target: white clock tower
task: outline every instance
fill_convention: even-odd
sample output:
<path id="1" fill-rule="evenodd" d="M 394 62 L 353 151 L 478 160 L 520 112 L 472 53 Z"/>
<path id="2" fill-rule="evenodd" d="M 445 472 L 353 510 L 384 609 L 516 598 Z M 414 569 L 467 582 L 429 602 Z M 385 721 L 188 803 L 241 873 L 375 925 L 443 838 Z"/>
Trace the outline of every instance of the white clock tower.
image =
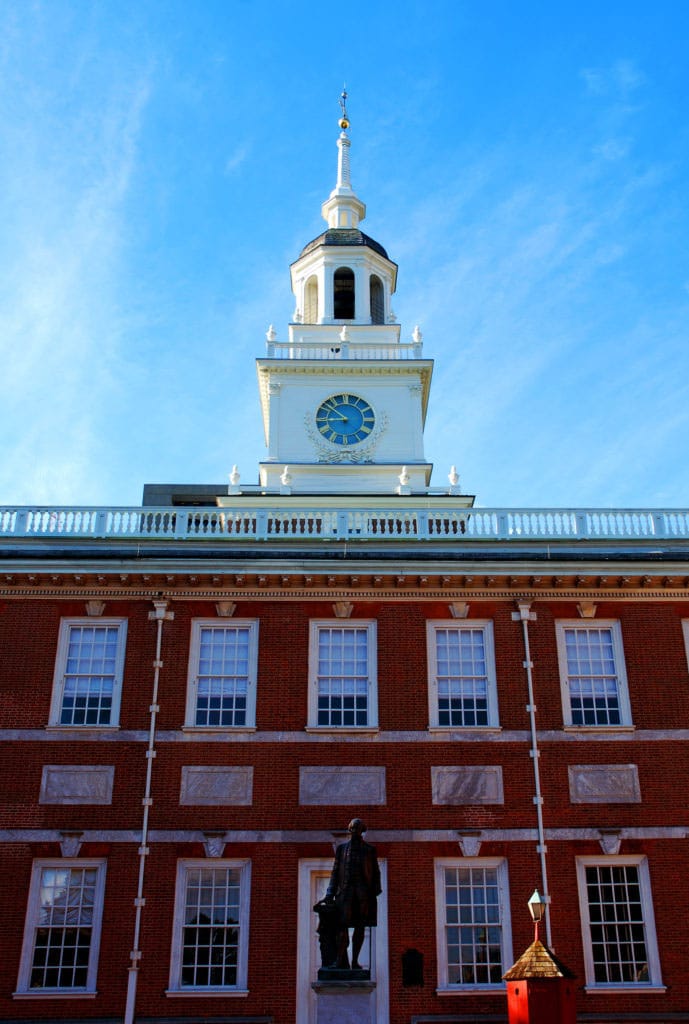
<path id="1" fill-rule="evenodd" d="M 382 246 L 360 230 L 366 207 L 353 191 L 350 178 L 348 120 L 342 93 L 337 184 L 321 208 L 328 229 L 306 245 L 291 269 L 292 289 L 296 299 L 294 322 L 289 325 L 288 341 L 280 342 L 271 326 L 267 336 L 267 357 L 256 360 L 268 456 L 260 465 L 260 487 L 296 494 L 408 494 L 428 491 L 432 466 L 424 458 L 423 433 L 433 362 L 422 358 L 421 333 L 416 329 L 409 343 L 400 341 L 400 328 L 390 307 L 398 270 Z"/>

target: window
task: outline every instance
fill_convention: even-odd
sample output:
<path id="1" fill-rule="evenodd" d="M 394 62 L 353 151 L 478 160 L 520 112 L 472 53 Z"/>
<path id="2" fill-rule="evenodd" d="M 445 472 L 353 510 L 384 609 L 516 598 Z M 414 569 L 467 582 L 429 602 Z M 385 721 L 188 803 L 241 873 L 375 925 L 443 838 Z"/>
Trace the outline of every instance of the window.
<path id="1" fill-rule="evenodd" d="M 18 986 L 18 993 L 94 993 L 95 989 L 105 873 L 105 861 L 84 861 L 47 860 L 34 863 L 31 882 Z"/>
<path id="2" fill-rule="evenodd" d="M 512 960 L 506 861 L 499 859 L 465 859 L 459 860 L 437 859 L 435 864 L 437 944 L 438 953 L 439 989 L 451 990 L 461 987 L 502 987 L 502 976 L 511 964 Z"/>
<path id="3" fill-rule="evenodd" d="M 590 857 L 578 858 L 577 866 L 587 984 L 593 986 L 657 986 L 661 983 L 647 860 L 643 857 L 628 857 L 612 856 L 602 860 Z"/>
<path id="4" fill-rule="evenodd" d="M 356 623 L 343 624 L 339 621 L 315 621 L 311 622 L 310 647 L 309 724 L 316 727 L 333 728 L 376 728 L 377 724 L 375 622 L 357 619 Z"/>
<path id="5" fill-rule="evenodd" d="M 353 270 L 342 266 L 334 272 L 333 306 L 335 319 L 355 319 L 355 280 Z"/>
<path id="6" fill-rule="evenodd" d="M 258 631 L 258 620 L 233 620 L 231 624 L 214 620 L 194 620 L 192 624 L 187 703 L 187 726 L 199 728 L 240 728 L 255 727 L 255 716 Z"/>
<path id="7" fill-rule="evenodd" d="M 179 861 L 178 868 L 171 966 L 170 991 L 177 992 L 228 990 L 247 992 L 248 914 L 250 877 L 250 861 L 202 860 Z"/>
<path id="8" fill-rule="evenodd" d="M 378 325 L 384 323 L 384 293 L 383 284 L 380 278 L 376 275 L 371 275 L 370 280 L 370 302 L 371 324 Z"/>
<path id="9" fill-rule="evenodd" d="M 497 694 L 493 648 L 493 631 L 491 622 L 474 620 L 459 625 L 442 620 L 427 622 L 427 640 L 429 671 L 429 710 L 431 727 L 458 728 L 498 726 Z"/>
<path id="10" fill-rule="evenodd" d="M 631 722 L 620 627 L 618 622 L 600 621 L 596 625 L 582 624 L 578 620 L 573 622 L 561 622 L 556 625 L 563 699 L 564 725 L 600 727 L 630 726 Z"/>
<path id="11" fill-rule="evenodd" d="M 118 725 L 127 622 L 123 619 L 100 619 L 62 619 L 60 625 L 50 720 L 51 725 L 68 726 L 114 726 Z"/>
<path id="12" fill-rule="evenodd" d="M 684 635 L 685 647 L 688 664 L 689 662 L 689 620 L 683 620 L 682 624 Z"/>

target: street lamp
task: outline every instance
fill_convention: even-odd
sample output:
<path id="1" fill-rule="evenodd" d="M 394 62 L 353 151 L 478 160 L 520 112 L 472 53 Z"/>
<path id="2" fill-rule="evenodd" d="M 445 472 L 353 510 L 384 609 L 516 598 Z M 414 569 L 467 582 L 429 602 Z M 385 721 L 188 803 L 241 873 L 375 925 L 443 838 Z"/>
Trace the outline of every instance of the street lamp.
<path id="1" fill-rule="evenodd" d="M 546 899 L 539 894 L 538 889 L 535 889 L 528 902 L 529 909 L 535 928 L 534 941 L 538 941 L 539 937 L 539 925 L 545 914 L 547 903 Z"/>

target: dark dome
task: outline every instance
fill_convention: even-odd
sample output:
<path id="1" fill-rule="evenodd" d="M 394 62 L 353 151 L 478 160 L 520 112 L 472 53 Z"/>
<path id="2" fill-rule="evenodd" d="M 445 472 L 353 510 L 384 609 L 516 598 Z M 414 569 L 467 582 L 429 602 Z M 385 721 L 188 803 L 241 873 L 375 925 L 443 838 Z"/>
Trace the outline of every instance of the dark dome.
<path id="1" fill-rule="evenodd" d="M 389 259 L 386 250 L 377 242 L 359 230 L 352 228 L 329 229 L 306 245 L 300 254 L 300 258 L 317 248 L 321 246 L 367 246 L 384 258 Z"/>

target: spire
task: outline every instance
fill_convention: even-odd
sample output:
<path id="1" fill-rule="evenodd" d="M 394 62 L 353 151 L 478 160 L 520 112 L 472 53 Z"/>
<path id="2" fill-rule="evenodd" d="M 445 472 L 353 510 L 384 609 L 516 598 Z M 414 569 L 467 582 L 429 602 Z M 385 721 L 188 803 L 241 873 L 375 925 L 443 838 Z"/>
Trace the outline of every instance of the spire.
<path id="1" fill-rule="evenodd" d="M 340 98 L 341 116 L 338 123 L 341 130 L 337 141 L 338 153 L 337 183 L 326 202 L 322 204 L 322 215 L 331 229 L 336 228 L 352 229 L 357 227 L 360 220 L 364 219 L 366 210 L 365 204 L 360 201 L 353 191 L 351 184 L 350 161 L 349 151 L 351 144 L 347 131 L 351 125 L 346 108 L 347 93 L 344 89 Z"/>

